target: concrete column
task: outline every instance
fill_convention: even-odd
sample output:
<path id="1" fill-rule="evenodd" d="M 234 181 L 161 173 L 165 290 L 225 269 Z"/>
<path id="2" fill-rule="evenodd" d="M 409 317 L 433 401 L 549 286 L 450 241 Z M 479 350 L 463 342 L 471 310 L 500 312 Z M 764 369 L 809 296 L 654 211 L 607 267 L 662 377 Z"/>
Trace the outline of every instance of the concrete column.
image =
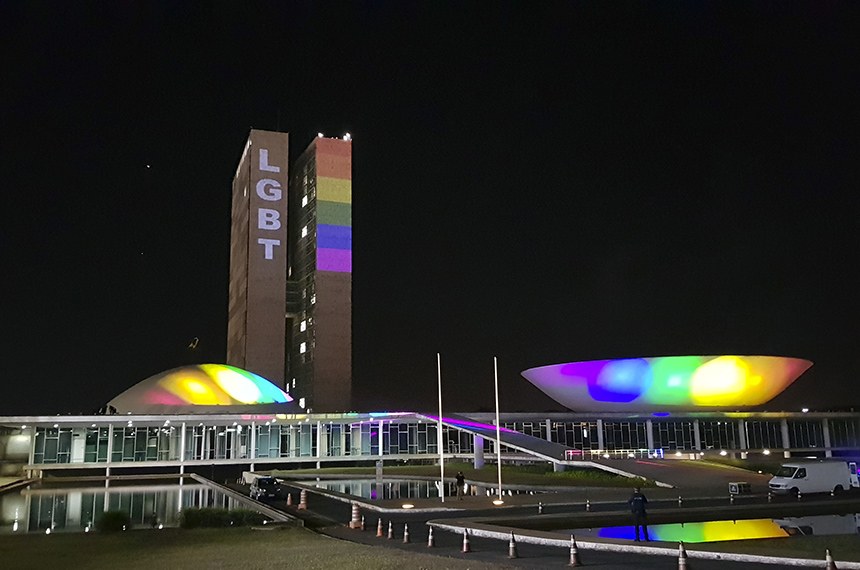
<path id="1" fill-rule="evenodd" d="M 787 420 L 786 418 L 783 418 L 780 423 L 781 433 L 783 452 L 784 458 L 791 458 L 791 453 L 789 450 L 791 446 Z"/>
<path id="2" fill-rule="evenodd" d="M 647 419 L 645 423 L 646 427 L 646 444 L 650 454 L 651 451 L 655 449 L 654 441 L 653 426 L 653 422 L 651 419 Z"/>
<path id="3" fill-rule="evenodd" d="M 604 448 L 604 442 L 603 423 L 603 419 L 596 419 L 597 426 L 598 448 L 603 451 Z"/>
<path id="4" fill-rule="evenodd" d="M 693 423 L 693 429 L 694 447 L 696 451 L 701 451 L 702 447 L 701 442 L 701 437 L 699 420 L 694 418 Z"/>
<path id="5" fill-rule="evenodd" d="M 746 425 L 744 419 L 739 419 L 737 423 L 738 429 L 738 441 L 739 447 L 741 451 L 740 456 L 741 459 L 747 459 L 748 455 L 746 450 L 749 449 L 746 436 Z"/>
<path id="6" fill-rule="evenodd" d="M 35 457 L 35 450 L 37 437 L 36 436 L 37 431 L 35 426 L 31 426 L 33 427 L 28 428 L 30 433 L 30 443 L 28 457 L 28 463 L 31 467 L 34 463 Z M 28 471 L 28 476 L 32 477 L 34 469 L 30 468 Z M 108 457 L 108 461 L 111 459 Z"/>
<path id="7" fill-rule="evenodd" d="M 379 455 L 381 458 L 384 454 L 383 441 L 383 422 L 381 419 L 378 423 L 378 437 Z"/>
<path id="8" fill-rule="evenodd" d="M 546 419 L 545 422 L 546 440 L 551 442 L 553 441 L 552 436 L 552 422 L 550 419 Z"/>
<path id="9" fill-rule="evenodd" d="M 473 435 L 474 461 L 474 469 L 481 469 L 485 466 L 484 457 L 484 452 L 483 448 L 484 444 L 484 438 L 478 435 Z"/>
<path id="10" fill-rule="evenodd" d="M 114 435 L 114 427 L 112 423 L 109 423 L 108 428 L 107 460 L 107 463 L 105 475 L 107 478 L 110 474 L 110 467 L 112 460 L 113 447 Z"/>
<path id="11" fill-rule="evenodd" d="M 317 423 L 317 443 L 316 441 L 317 452 L 316 456 L 318 460 L 319 459 L 324 456 L 324 448 L 325 440 L 323 428 L 322 424 L 319 420 Z"/>
<path id="12" fill-rule="evenodd" d="M 256 435 L 257 429 L 256 422 L 252 420 L 250 427 L 249 444 L 249 448 L 248 457 L 250 460 L 250 471 L 254 472 L 255 468 L 255 459 L 257 454 L 256 445 Z M 290 443 L 291 446 L 291 440 Z"/>
<path id="13" fill-rule="evenodd" d="M 825 449 L 825 457 L 832 457 L 831 442 L 829 428 L 829 421 L 826 417 L 822 420 L 823 442 Z"/>

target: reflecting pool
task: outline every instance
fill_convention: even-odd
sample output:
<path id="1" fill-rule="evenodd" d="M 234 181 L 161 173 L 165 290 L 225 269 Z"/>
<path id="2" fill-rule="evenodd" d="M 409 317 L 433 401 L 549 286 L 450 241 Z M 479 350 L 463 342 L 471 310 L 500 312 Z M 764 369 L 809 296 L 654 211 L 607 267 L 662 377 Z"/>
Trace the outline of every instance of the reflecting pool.
<path id="1" fill-rule="evenodd" d="M 301 483 L 314 486 L 318 488 L 341 493 L 370 500 L 401 499 L 439 498 L 439 479 L 384 479 L 379 483 L 374 479 L 368 479 L 301 481 Z M 485 495 L 491 495 L 496 492 L 495 488 L 489 485 L 467 485 L 464 490 L 466 494 Z M 455 486 L 451 482 L 446 489 L 446 497 L 456 495 Z M 505 490 L 504 495 L 509 495 L 525 493 L 536 494 L 532 491 Z"/>
<path id="2" fill-rule="evenodd" d="M 133 527 L 178 527 L 181 509 L 190 507 L 248 508 L 236 500 L 208 486 L 196 483 L 170 484 L 133 484 L 112 482 L 108 488 L 102 483 L 70 485 L 66 483 L 61 486 L 42 482 L 25 488 L 0 495 L 0 534 L 38 532 L 44 533 L 61 532 L 88 532 L 94 529 L 105 511 L 122 510 L 130 515 Z"/>

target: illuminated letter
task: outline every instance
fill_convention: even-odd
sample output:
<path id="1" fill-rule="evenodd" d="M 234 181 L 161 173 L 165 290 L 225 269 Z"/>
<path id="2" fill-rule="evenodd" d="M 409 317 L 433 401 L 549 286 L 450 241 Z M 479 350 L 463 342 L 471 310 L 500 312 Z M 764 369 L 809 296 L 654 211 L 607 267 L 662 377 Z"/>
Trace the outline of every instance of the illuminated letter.
<path id="1" fill-rule="evenodd" d="M 267 260 L 273 260 L 273 251 L 275 246 L 280 246 L 280 240 L 260 238 L 256 241 L 260 244 L 264 246 L 264 258 Z"/>
<path id="2" fill-rule="evenodd" d="M 259 168 L 261 171 L 272 172 L 279 173 L 281 169 L 277 166 L 272 166 L 268 164 L 268 150 L 261 148 L 259 157 L 260 159 L 260 164 Z"/>
<path id="3" fill-rule="evenodd" d="M 276 210 L 264 208 L 260 208 L 258 211 L 258 229 L 272 231 L 280 229 L 281 225 L 279 219 L 280 213 Z"/>
<path id="4" fill-rule="evenodd" d="M 262 179 L 257 182 L 256 189 L 257 194 L 261 199 L 269 201 L 277 201 L 281 199 L 282 195 L 280 184 L 278 181 L 271 179 Z"/>

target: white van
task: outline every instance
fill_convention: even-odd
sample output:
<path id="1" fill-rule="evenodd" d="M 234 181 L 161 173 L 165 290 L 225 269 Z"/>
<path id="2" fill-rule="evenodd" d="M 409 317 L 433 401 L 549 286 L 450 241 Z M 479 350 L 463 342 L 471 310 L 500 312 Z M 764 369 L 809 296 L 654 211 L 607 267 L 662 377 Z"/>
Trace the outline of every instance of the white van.
<path id="1" fill-rule="evenodd" d="M 818 461 L 803 461 L 784 463 L 778 472 L 769 482 L 770 491 L 777 494 L 817 493 L 830 492 L 836 494 L 858 487 L 858 480 L 856 464 L 837 460 L 822 460 Z"/>

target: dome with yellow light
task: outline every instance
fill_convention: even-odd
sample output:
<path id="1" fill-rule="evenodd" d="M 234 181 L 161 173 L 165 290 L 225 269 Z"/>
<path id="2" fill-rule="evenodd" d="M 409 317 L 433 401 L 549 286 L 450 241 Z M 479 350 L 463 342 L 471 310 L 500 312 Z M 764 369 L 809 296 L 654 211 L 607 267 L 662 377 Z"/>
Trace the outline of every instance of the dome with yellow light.
<path id="1" fill-rule="evenodd" d="M 219 364 L 199 364 L 172 369 L 145 379 L 120 394 L 107 404 L 120 414 L 133 413 L 141 414 L 152 413 L 218 413 L 287 411 L 294 399 L 273 383 L 258 375 L 236 367 Z"/>
<path id="2" fill-rule="evenodd" d="M 718 356 L 675 356 L 575 362 L 531 368 L 522 372 L 523 376 L 550 397 L 572 410 L 581 411 L 690 411 L 713 409 L 735 410 L 764 404 L 783 391 L 812 365 L 812 361 L 791 357 L 722 355 Z"/>

